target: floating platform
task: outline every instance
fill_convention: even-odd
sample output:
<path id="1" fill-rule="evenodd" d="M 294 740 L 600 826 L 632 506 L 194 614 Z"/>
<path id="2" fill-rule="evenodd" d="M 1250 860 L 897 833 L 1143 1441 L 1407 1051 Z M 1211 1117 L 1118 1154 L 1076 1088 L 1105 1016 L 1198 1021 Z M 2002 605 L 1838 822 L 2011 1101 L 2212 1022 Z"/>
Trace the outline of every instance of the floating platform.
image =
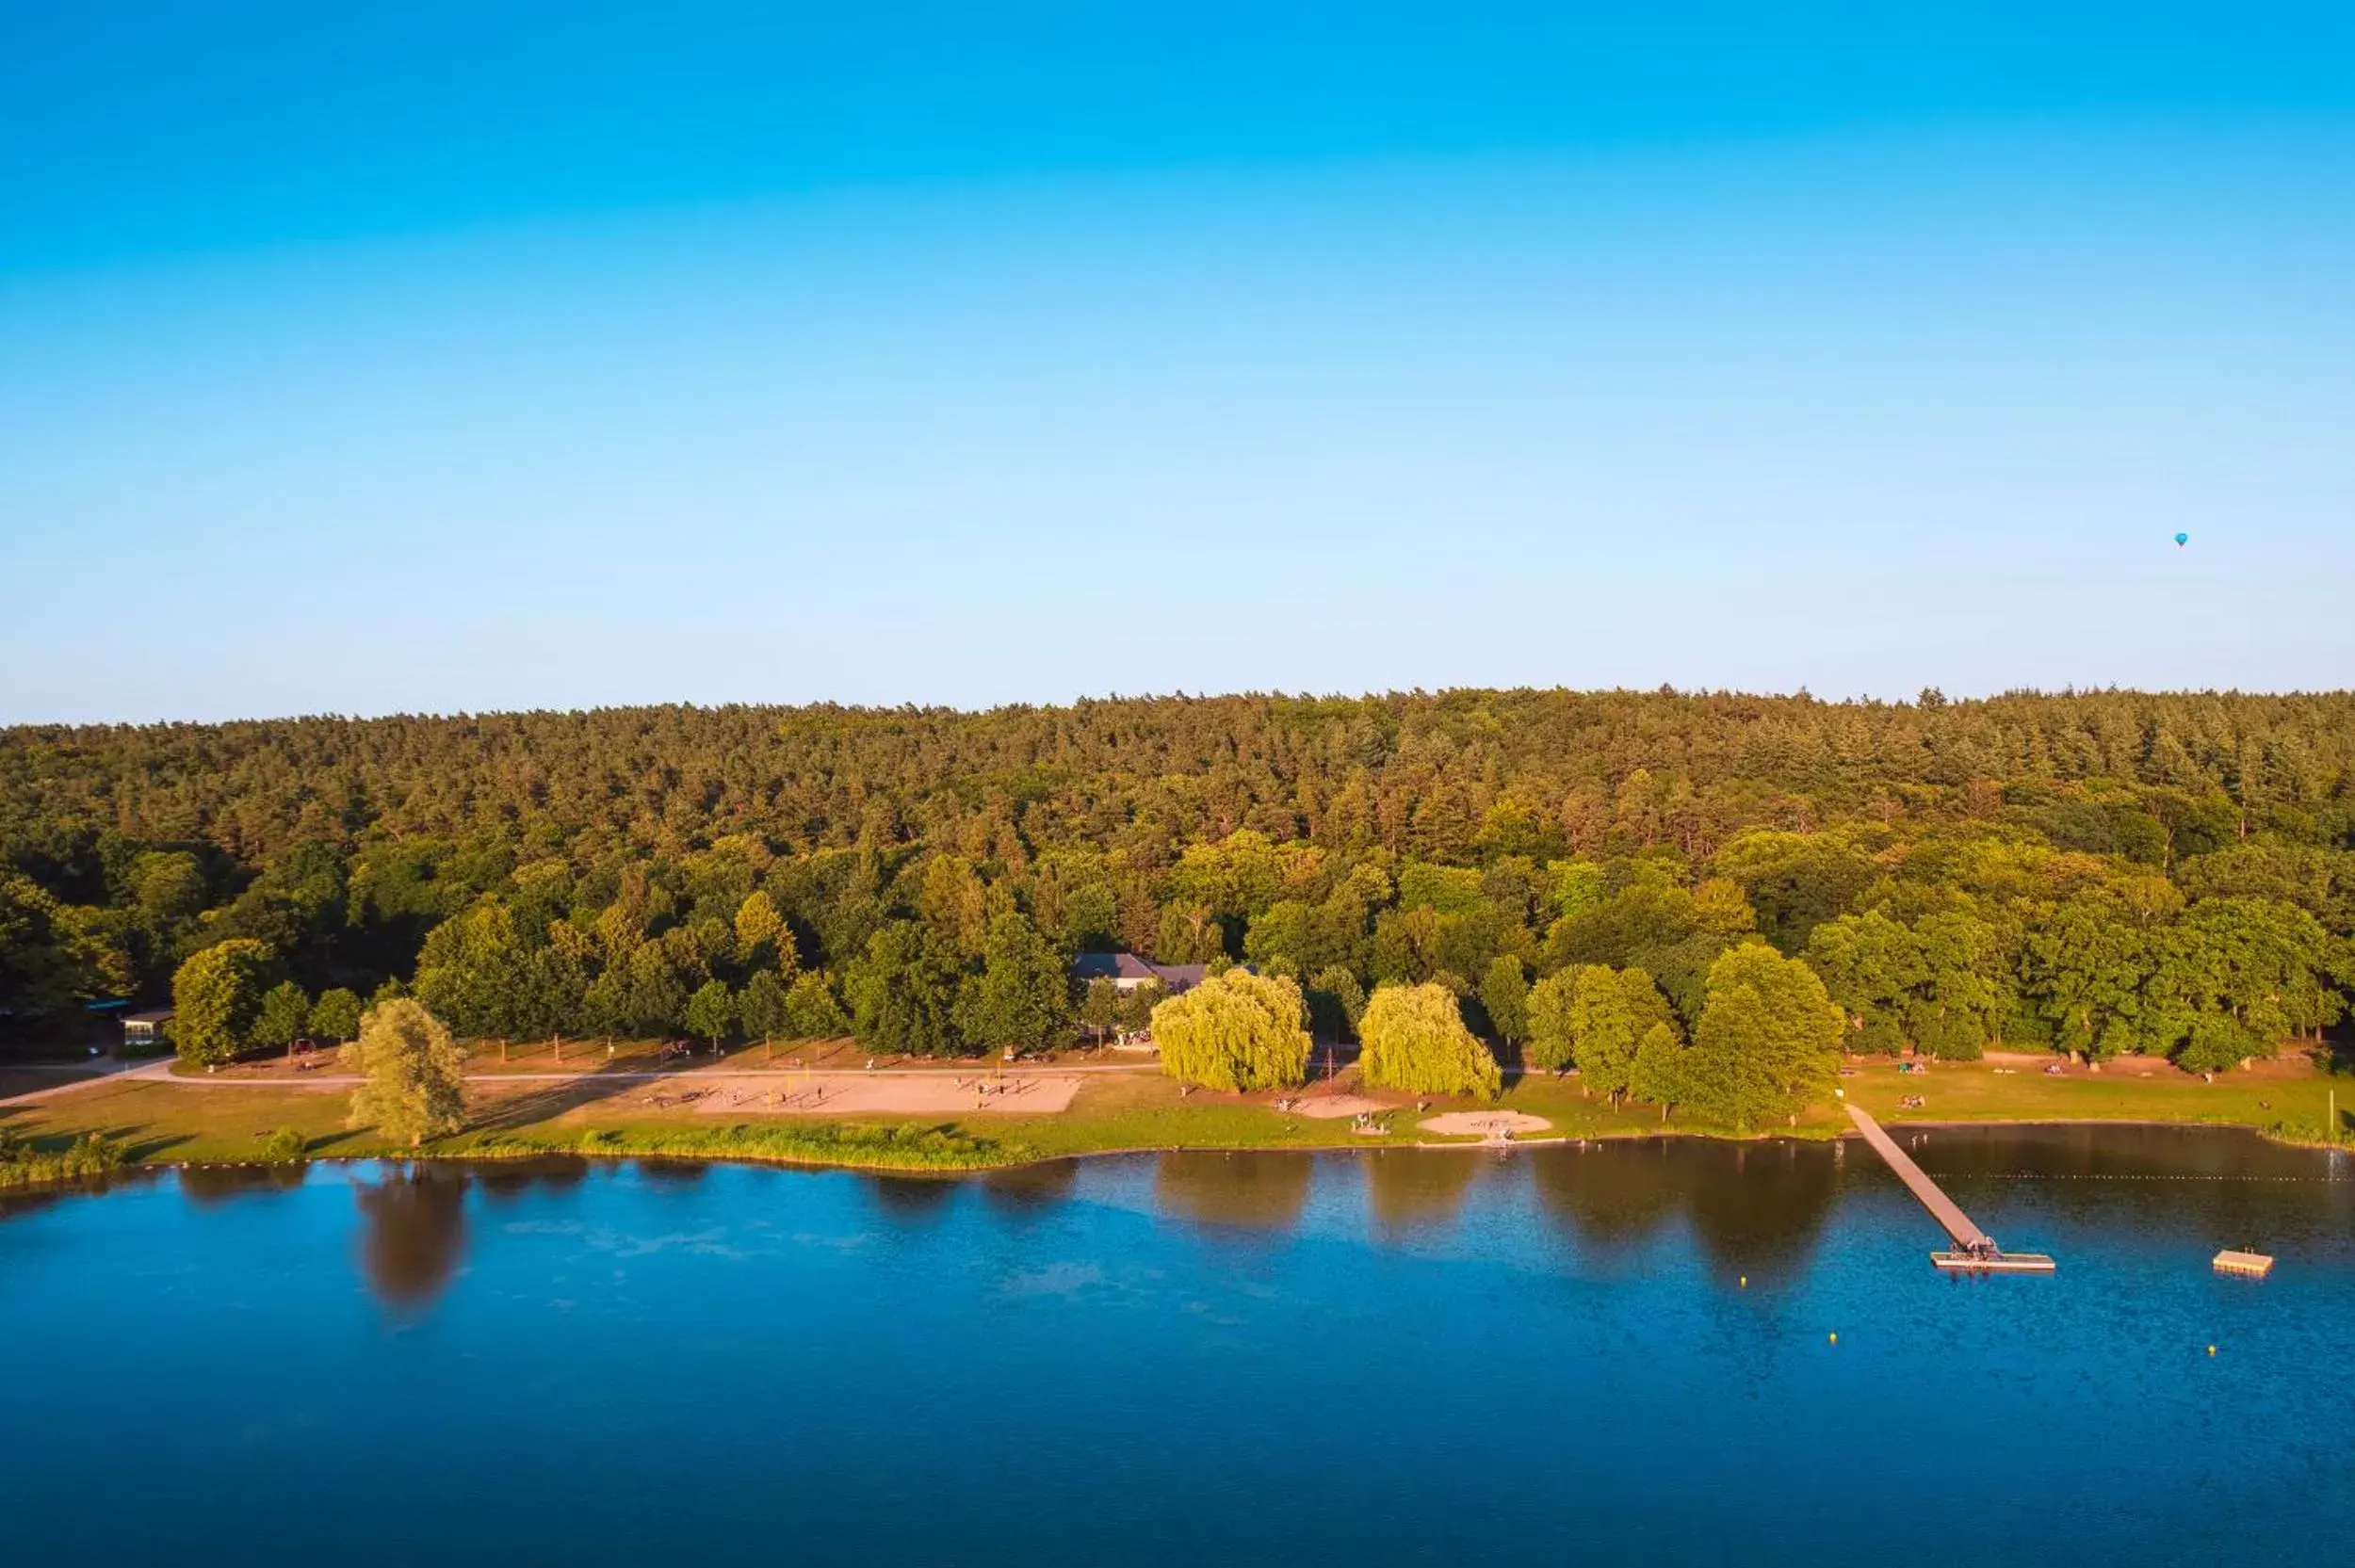
<path id="1" fill-rule="evenodd" d="M 2270 1255 L 2234 1250 L 2225 1250 L 2217 1253 L 2213 1260 L 2213 1267 L 2218 1272 L 2247 1277 L 2263 1278 L 2268 1274 L 2276 1260 Z"/>
<path id="2" fill-rule="evenodd" d="M 2056 1264 L 2052 1256 L 2040 1253 L 1998 1252 L 1990 1253 L 1946 1251 L 1930 1253 L 1933 1263 L 1939 1269 L 1954 1272 L 2020 1273 L 2048 1273 L 2055 1271 Z"/>

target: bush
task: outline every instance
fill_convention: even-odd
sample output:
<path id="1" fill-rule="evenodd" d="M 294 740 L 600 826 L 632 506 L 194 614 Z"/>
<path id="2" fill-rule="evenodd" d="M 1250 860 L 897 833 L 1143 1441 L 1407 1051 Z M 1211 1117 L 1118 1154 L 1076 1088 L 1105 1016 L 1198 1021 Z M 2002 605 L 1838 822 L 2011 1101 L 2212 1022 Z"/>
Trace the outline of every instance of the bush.
<path id="1" fill-rule="evenodd" d="M 0 1189 L 74 1181 L 105 1175 L 120 1168 L 125 1161 L 121 1147 L 98 1133 L 86 1134 L 63 1150 L 45 1150 L 0 1131 Z"/>
<path id="2" fill-rule="evenodd" d="M 300 1159 L 307 1153 L 308 1140 L 293 1127 L 280 1126 L 270 1133 L 263 1145 L 262 1156 L 267 1161 L 284 1162 Z"/>

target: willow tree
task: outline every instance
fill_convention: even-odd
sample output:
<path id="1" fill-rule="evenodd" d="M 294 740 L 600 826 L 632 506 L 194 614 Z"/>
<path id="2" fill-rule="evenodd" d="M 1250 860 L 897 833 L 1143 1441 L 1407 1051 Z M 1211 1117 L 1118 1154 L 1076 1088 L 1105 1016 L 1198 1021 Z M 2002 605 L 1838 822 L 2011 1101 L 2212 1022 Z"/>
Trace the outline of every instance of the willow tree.
<path id="1" fill-rule="evenodd" d="M 463 1058 L 448 1029 L 419 1002 L 401 997 L 377 1005 L 362 1019 L 358 1039 L 341 1048 L 342 1064 L 365 1075 L 365 1081 L 353 1094 L 349 1121 L 353 1126 L 371 1126 L 387 1138 L 414 1148 L 428 1139 L 457 1131 L 463 1123 Z"/>
<path id="2" fill-rule="evenodd" d="M 1301 990 L 1292 980 L 1233 969 L 1210 978 L 1189 991 L 1161 1002 L 1151 1012 L 1150 1025 L 1165 1075 L 1187 1083 L 1231 1092 L 1293 1087 L 1305 1082 L 1313 1043 L 1304 1022 L 1305 1008 Z"/>
<path id="3" fill-rule="evenodd" d="M 1364 1082 L 1370 1087 L 1419 1093 L 1457 1094 L 1493 1100 L 1502 1089 L 1502 1072 L 1495 1058 L 1464 1024 L 1455 996 L 1443 985 L 1426 984 L 1377 988 L 1358 1026 L 1363 1046 L 1360 1061 Z"/>

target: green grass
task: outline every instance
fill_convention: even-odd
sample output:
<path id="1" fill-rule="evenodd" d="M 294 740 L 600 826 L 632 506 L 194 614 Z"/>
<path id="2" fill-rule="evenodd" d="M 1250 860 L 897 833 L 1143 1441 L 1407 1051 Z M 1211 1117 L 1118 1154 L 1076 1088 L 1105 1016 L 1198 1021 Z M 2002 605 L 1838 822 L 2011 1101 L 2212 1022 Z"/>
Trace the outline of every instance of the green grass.
<path id="1" fill-rule="evenodd" d="M 651 1124 L 594 1127 L 570 1140 L 543 1133 L 513 1133 L 434 1145 L 430 1152 L 495 1157 L 561 1153 L 604 1157 L 644 1156 L 759 1161 L 894 1171 L 973 1171 L 1023 1162 L 1035 1157 L 1025 1146 L 976 1138 L 948 1127 L 913 1124 L 879 1125 L 820 1123 L 809 1124 L 742 1124 L 718 1128 Z"/>

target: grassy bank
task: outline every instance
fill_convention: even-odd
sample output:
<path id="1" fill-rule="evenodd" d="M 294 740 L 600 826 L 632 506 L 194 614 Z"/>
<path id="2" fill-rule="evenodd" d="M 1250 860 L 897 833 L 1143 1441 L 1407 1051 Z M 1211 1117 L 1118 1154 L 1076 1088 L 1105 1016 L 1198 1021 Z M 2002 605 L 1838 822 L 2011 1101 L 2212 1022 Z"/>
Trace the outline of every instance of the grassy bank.
<path id="1" fill-rule="evenodd" d="M 593 1076 L 559 1085 L 479 1080 L 471 1089 L 472 1126 L 421 1152 L 438 1157 L 503 1157 L 549 1153 L 755 1160 L 882 1170 L 960 1172 L 1113 1151 L 1182 1149 L 1321 1149 L 1382 1147 L 1434 1141 L 1411 1104 L 1389 1113 L 1378 1136 L 1356 1132 L 1348 1119 L 1320 1120 L 1275 1110 L 1270 1096 L 1187 1095 L 1157 1074 L 1104 1074 L 1085 1078 L 1066 1112 L 888 1120 L 706 1115 L 685 1106 L 650 1104 L 656 1089 Z M 2048 1077 L 2031 1064 L 1941 1064 L 1925 1075 L 1899 1075 L 1892 1063 L 1874 1062 L 1840 1080 L 1845 1093 L 1885 1122 L 2136 1122 L 2243 1127 L 2298 1142 L 2328 1140 L 2330 1091 L 2339 1086 L 2340 1138 L 2355 1115 L 2355 1080 L 2332 1079 L 2295 1062 L 2204 1081 L 2162 1064 L 2131 1063 Z M 302 1157 L 408 1156 L 412 1152 L 345 1125 L 348 1092 L 289 1079 L 227 1087 L 127 1079 L 27 1106 L 0 1107 L 0 1134 L 21 1152 L 0 1181 L 23 1185 L 85 1175 L 102 1145 L 116 1158 L 149 1164 L 253 1162 L 278 1156 L 269 1140 L 284 1128 L 300 1140 Z M 1547 1119 L 1551 1136 L 1597 1140 L 1673 1133 L 1725 1137 L 1725 1130 L 1581 1093 L 1576 1079 L 1532 1075 L 1509 1086 L 1499 1106 Z M 1848 1130 L 1840 1105 L 1827 1101 L 1765 1135 L 1829 1139 Z M 1433 1101 L 1430 1114 L 1466 1105 Z"/>

